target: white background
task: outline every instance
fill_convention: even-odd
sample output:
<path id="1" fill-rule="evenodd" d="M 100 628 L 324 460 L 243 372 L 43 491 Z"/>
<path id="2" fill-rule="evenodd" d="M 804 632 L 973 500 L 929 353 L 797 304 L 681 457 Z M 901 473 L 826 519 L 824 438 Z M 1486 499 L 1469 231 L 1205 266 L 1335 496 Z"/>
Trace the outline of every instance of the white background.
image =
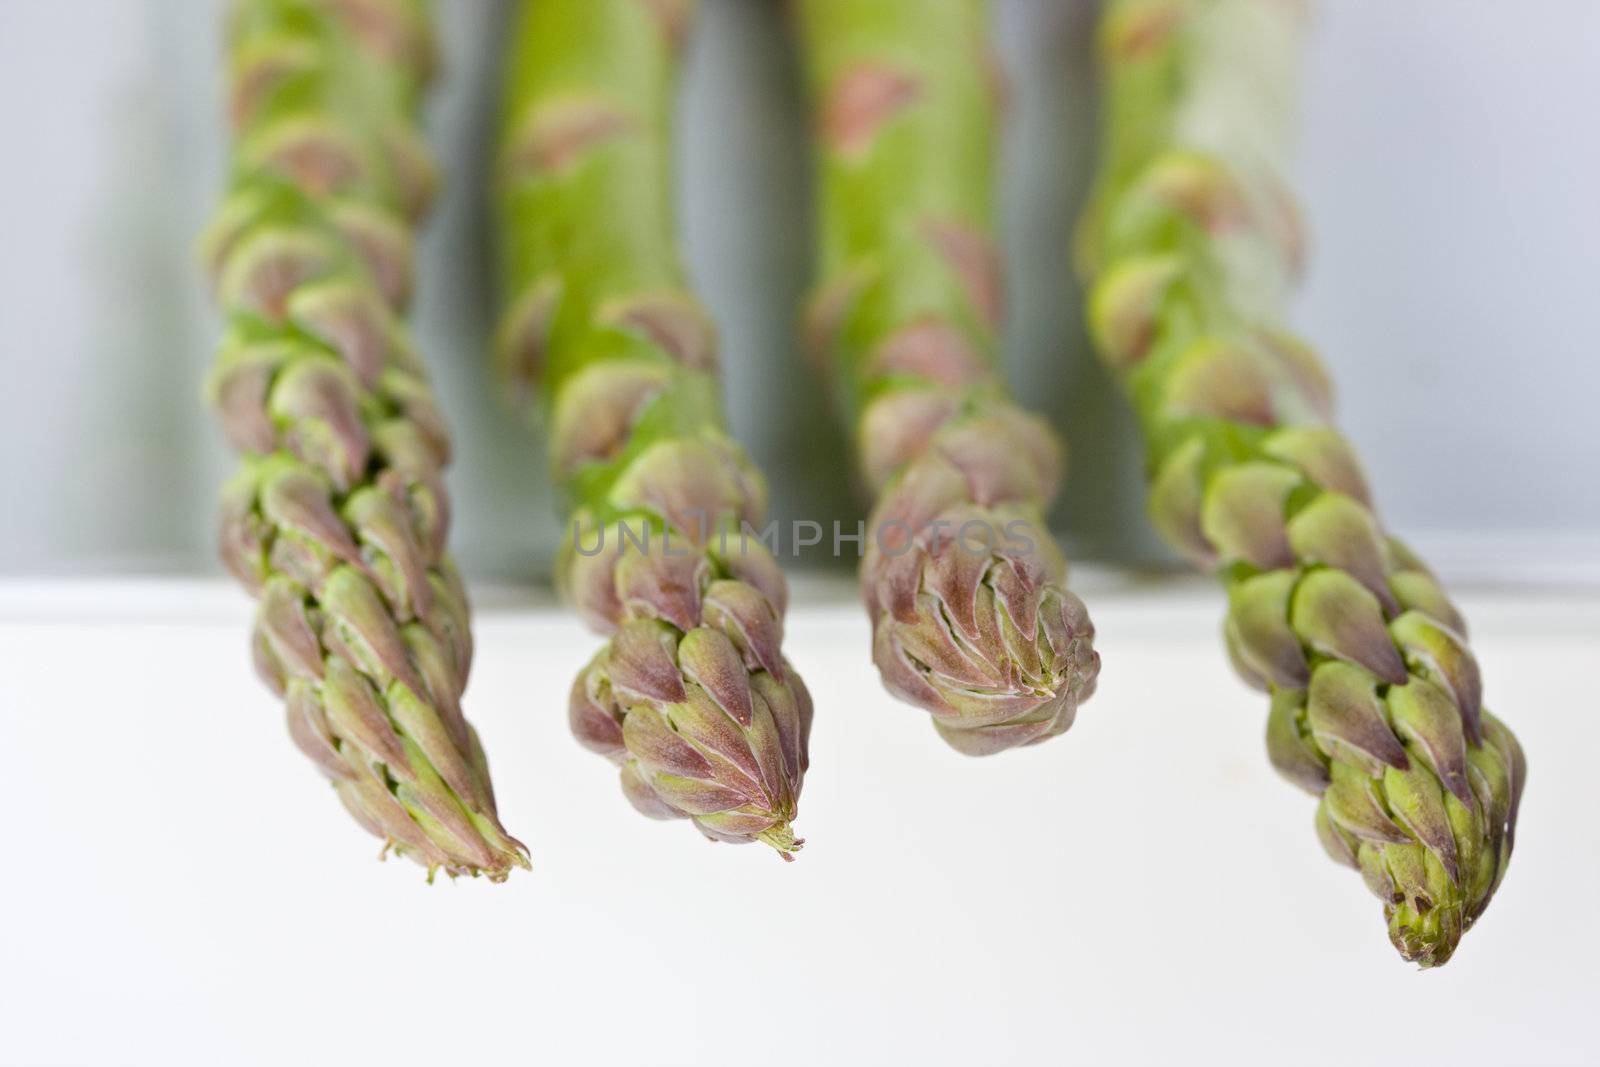
<path id="1" fill-rule="evenodd" d="M 642 820 L 620 796 L 611 767 L 572 742 L 564 722 L 567 680 L 597 645 L 564 614 L 480 595 L 477 662 L 467 705 L 491 755 L 502 816 L 532 847 L 534 867 L 505 883 L 425 884 L 419 867 L 371 859 L 376 849 L 283 734 L 281 708 L 245 671 L 242 599 L 225 586 L 12 586 L 0 593 L 0 809 L 7 813 L 0 953 L 0 1060 L 16 1062 L 718 1064 L 1117 1062 L 1535 1064 L 1596 1063 L 1600 876 L 1594 766 L 1600 735 L 1589 676 L 1600 629 L 1600 600 L 1466 596 L 1491 707 L 1518 731 L 1532 762 L 1514 862 L 1501 892 L 1445 969 L 1417 973 L 1389 948 L 1377 899 L 1322 853 L 1311 826 L 1314 801 L 1273 775 L 1261 751 L 1265 700 L 1233 679 L 1213 639 L 1220 607 L 1214 591 L 1087 584 L 1107 665 L 1101 688 L 1069 733 L 1037 748 L 974 761 L 947 750 L 920 713 L 884 697 L 865 655 L 866 623 L 856 607 L 806 593 L 791 620 L 788 646 L 819 707 L 799 827 L 809 843 L 792 865 L 757 846 L 710 845 L 685 826 Z"/>

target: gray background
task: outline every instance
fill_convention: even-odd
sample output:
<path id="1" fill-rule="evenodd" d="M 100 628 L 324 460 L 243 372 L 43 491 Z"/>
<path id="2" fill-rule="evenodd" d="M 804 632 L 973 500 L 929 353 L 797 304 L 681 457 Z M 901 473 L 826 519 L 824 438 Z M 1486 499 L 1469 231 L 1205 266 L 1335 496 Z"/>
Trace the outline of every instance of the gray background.
<path id="1" fill-rule="evenodd" d="M 1452 566 L 1503 579 L 1596 565 L 1600 542 L 1595 311 L 1600 289 L 1600 148 L 1590 112 L 1600 95 L 1600 6 L 1585 0 L 1342 0 L 1322 4 L 1308 67 L 1299 183 L 1313 232 L 1313 258 L 1298 319 L 1340 379 L 1344 424 L 1366 456 L 1387 518 Z M 221 185 L 219 4 L 203 0 L 9 0 L 0 6 L 0 218 L 0 575 L 212 570 L 212 498 L 231 461 L 197 398 L 217 329 L 198 279 L 191 245 Z M 780 3 L 706 0 L 685 86 L 681 217 L 694 278 L 721 325 L 733 426 L 769 473 L 778 518 L 856 518 L 822 396 L 794 349 L 793 325 L 808 279 L 808 176 L 796 81 Z M 1094 5 L 1076 0 L 1001 0 L 997 36 L 1018 103 L 1006 150 L 1004 219 L 1010 279 L 1009 369 L 1022 396 L 1054 418 L 1069 439 L 1072 477 L 1056 517 L 1078 558 L 1140 565 L 1165 558 L 1143 527 L 1138 451 L 1130 420 L 1086 348 L 1068 255 L 1071 226 L 1091 173 L 1095 116 L 1088 56 Z M 541 576 L 560 533 L 537 446 L 494 401 L 483 355 L 493 313 L 489 222 L 480 199 L 494 102 L 497 27 L 507 5 L 490 0 L 440 0 L 448 70 L 430 106 L 429 125 L 451 183 L 425 238 L 418 329 L 456 433 L 457 553 L 474 579 Z"/>

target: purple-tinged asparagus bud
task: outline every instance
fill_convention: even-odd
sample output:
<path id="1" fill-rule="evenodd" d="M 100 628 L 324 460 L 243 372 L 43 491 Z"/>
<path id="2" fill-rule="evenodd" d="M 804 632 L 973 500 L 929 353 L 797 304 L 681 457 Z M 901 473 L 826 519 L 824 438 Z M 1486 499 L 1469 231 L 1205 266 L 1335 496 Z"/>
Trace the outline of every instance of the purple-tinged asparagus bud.
<path id="1" fill-rule="evenodd" d="M 455 741 L 465 751 L 471 748 L 472 729 L 462 713 L 460 695 L 470 670 L 473 650 L 469 629 L 464 625 L 468 609 L 464 594 L 437 579 L 431 583 L 429 612 L 402 627 L 402 636 L 427 690 L 435 702 L 434 710 L 450 730 Z"/>
<path id="2" fill-rule="evenodd" d="M 269 573 L 267 555 L 274 532 L 271 525 L 256 509 L 262 469 L 258 464 L 248 464 L 223 486 L 220 496 L 218 548 L 220 558 L 227 570 L 253 595 L 258 594 Z"/>
<path id="3" fill-rule="evenodd" d="M 608 361 L 592 365 L 569 380 L 561 390 L 553 414 L 551 437 L 551 468 L 558 478 L 567 478 L 586 463 L 610 461 L 622 451 L 640 415 L 672 378 L 669 368 L 634 362 Z"/>
<path id="4" fill-rule="evenodd" d="M 1458 712 L 1468 739 L 1475 746 L 1481 744 L 1482 681 L 1476 660 L 1460 636 L 1422 612 L 1408 611 L 1389 624 L 1390 633 L 1413 673 L 1436 684 L 1449 694 Z"/>
<path id="5" fill-rule="evenodd" d="M 1330 816 L 1336 824 L 1363 841 L 1381 843 L 1410 844 L 1413 838 L 1390 817 L 1381 798 L 1378 782 L 1355 767 L 1336 761 L 1330 764 L 1331 781 L 1323 797 Z"/>
<path id="6" fill-rule="evenodd" d="M 527 127 L 514 141 L 505 156 L 512 167 L 546 175 L 564 172 L 577 164 L 583 157 L 636 128 L 635 120 L 605 100 L 594 98 L 570 98 L 543 107 L 532 114 Z"/>
<path id="7" fill-rule="evenodd" d="M 1465 639 L 1465 621 L 1432 574 L 1424 570 L 1395 570 L 1388 575 L 1389 588 L 1400 610 L 1404 612 L 1416 611 L 1437 621 Z"/>
<path id="8" fill-rule="evenodd" d="M 1286 779 L 1312 795 L 1320 796 L 1329 781 L 1327 762 L 1306 732 L 1307 708 L 1305 692 L 1287 689 L 1274 691 L 1266 732 L 1266 745 L 1269 759 L 1275 769 Z"/>
<path id="9" fill-rule="evenodd" d="M 395 617 L 401 621 L 425 615 L 431 606 L 432 590 L 427 571 L 430 562 L 414 535 L 409 518 L 390 494 L 376 488 L 364 488 L 354 493 L 345 503 L 343 513 L 360 542 L 365 568 Z"/>
<path id="10" fill-rule="evenodd" d="M 1150 197 L 1187 217 L 1192 223 L 1213 234 L 1218 234 L 1243 225 L 1249 221 L 1250 209 L 1248 198 L 1230 170 L 1208 155 L 1181 150 L 1172 150 L 1155 160 L 1147 170 L 1134 197 Z"/>
<path id="11" fill-rule="evenodd" d="M 488 869 L 495 861 L 493 853 L 458 800 L 410 743 L 406 743 L 406 756 L 414 763 L 413 777 L 400 779 L 394 789 L 395 798 L 418 818 L 419 824 L 434 844 L 449 855 L 458 870 Z M 384 765 L 392 774 L 393 766 Z"/>
<path id="12" fill-rule="evenodd" d="M 913 75 L 885 64 L 862 64 L 846 72 L 835 80 L 820 112 L 820 136 L 844 158 L 860 157 L 869 149 L 882 129 L 923 94 L 923 85 Z"/>
<path id="13" fill-rule="evenodd" d="M 396 777 L 402 780 L 414 780 L 415 774 L 405 754 L 402 744 L 371 683 L 353 667 L 338 657 L 330 657 L 323 686 L 323 701 L 329 724 L 342 737 L 360 748 L 369 760 L 386 765 Z"/>
<path id="14" fill-rule="evenodd" d="M 675 438 L 657 442 L 632 460 L 617 478 L 608 497 L 613 506 L 623 511 L 637 510 L 658 516 L 672 527 L 678 537 L 697 545 L 705 543 L 716 517 L 730 515 L 753 524 L 764 510 L 764 487 L 759 475 L 737 447 L 724 440 Z"/>
<path id="15" fill-rule="evenodd" d="M 780 662 L 778 672 L 767 671 L 740 641 L 749 637 L 741 625 L 697 625 L 683 631 L 668 623 L 637 618 L 624 623 L 575 684 L 569 704 L 569 721 L 580 742 L 622 766 L 624 790 L 639 811 L 657 818 L 689 817 L 709 839 L 732 842 L 765 841 L 787 858 L 802 845 L 790 829 L 805 768 L 803 752 L 809 731 L 810 699 L 797 677 Z M 709 622 L 712 602 L 728 600 L 730 584 L 755 593 L 751 587 L 725 581 L 714 583 L 707 596 Z"/>
<path id="16" fill-rule="evenodd" d="M 564 541 L 560 563 L 556 570 L 557 586 L 564 600 L 571 604 L 590 628 L 600 633 L 609 633 L 618 625 L 623 615 L 622 602 L 614 575 L 624 547 L 619 530 L 608 530 L 587 511 L 579 511 L 572 516 L 572 536 Z"/>
<path id="17" fill-rule="evenodd" d="M 1356 864 L 1370 892 L 1392 905 L 1405 900 L 1404 894 L 1398 891 L 1395 878 L 1391 871 L 1391 863 L 1410 869 L 1414 867 L 1417 880 L 1423 879 L 1422 858 L 1423 850 L 1418 846 L 1375 846 L 1367 844 L 1340 828 L 1339 833 L 1353 843 L 1356 853 Z M 1318 810 L 1326 810 L 1326 800 Z"/>
<path id="18" fill-rule="evenodd" d="M 377 384 L 394 354 L 390 342 L 390 312 L 369 286 L 335 280 L 314 285 L 304 285 L 295 290 L 287 304 L 289 318 L 298 326 L 330 347 L 349 365 L 364 386 L 370 389 Z"/>
<path id="19" fill-rule="evenodd" d="M 389 308 L 397 311 L 410 305 L 415 253 L 411 232 L 389 212 L 358 201 L 347 201 L 329 205 L 329 220 L 340 232 L 375 283 L 379 295 Z"/>
<path id="20" fill-rule="evenodd" d="M 937 455 L 961 473 L 967 482 L 967 499 L 984 508 L 1010 503 L 1035 502 L 1044 506 L 1054 497 L 1063 465 L 1061 449 L 1045 422 L 1038 417 L 1006 405 L 991 413 L 964 418 L 949 425 L 936 442 Z"/>
<path id="21" fill-rule="evenodd" d="M 1245 684 L 1261 692 L 1272 692 L 1272 687 L 1267 678 L 1254 667 L 1245 653 L 1243 643 L 1236 621 L 1231 614 L 1225 617 L 1222 630 L 1223 634 L 1225 651 L 1235 672 Z"/>
<path id="22" fill-rule="evenodd" d="M 518 410 L 526 409 L 532 404 L 542 371 L 549 330 L 560 298 L 560 279 L 552 277 L 529 286 L 505 314 L 496 337 L 495 356 L 497 370 L 511 390 L 510 400 Z"/>
<path id="23" fill-rule="evenodd" d="M 946 321 L 931 316 L 910 321 L 883 341 L 871 355 L 871 372 L 876 375 L 901 375 L 952 388 L 976 384 L 988 378 L 991 373 L 985 360 L 964 332 Z"/>
<path id="24" fill-rule="evenodd" d="M 397 798 L 397 792 L 370 772 L 360 776 L 347 786 L 341 784 L 337 789 L 342 801 L 357 821 L 375 835 L 386 839 L 386 848 L 393 847 L 413 856 L 431 871 L 442 869 L 453 875 L 461 870 L 455 859 L 435 844 L 423 830 L 414 813 Z"/>
<path id="25" fill-rule="evenodd" d="M 1186 352 L 1166 380 L 1165 411 L 1169 418 L 1213 418 L 1260 426 L 1273 426 L 1277 416 L 1272 384 L 1255 354 L 1246 346 L 1224 341 L 1201 341 Z"/>
<path id="26" fill-rule="evenodd" d="M 1113 9 L 1101 23 L 1098 41 L 1100 49 L 1109 62 L 1128 63 L 1148 62 L 1158 56 L 1172 42 L 1188 6 L 1183 0 L 1143 0 L 1137 3 L 1124 3 Z"/>
<path id="27" fill-rule="evenodd" d="M 1201 529 L 1223 563 L 1241 560 L 1263 570 L 1292 566 L 1295 559 L 1286 529 L 1285 512 L 1289 495 L 1300 483 L 1300 477 L 1290 469 L 1267 463 L 1247 463 L 1227 467 L 1213 476 L 1207 486 L 1201 510 Z"/>
<path id="28" fill-rule="evenodd" d="M 444 728 L 450 741 L 458 747 L 464 759 L 472 759 L 472 730 L 462 714 L 459 698 L 470 656 L 464 654 L 448 629 L 442 631 L 439 618 L 431 617 L 423 622 L 410 623 L 402 628 L 402 636 L 423 680 L 427 695 L 436 703 L 429 711 Z"/>
<path id="29" fill-rule="evenodd" d="M 569 726 L 575 738 L 586 748 L 621 764 L 626 758 L 626 748 L 622 732 L 623 713 L 611 695 L 609 678 L 596 666 L 599 662 L 599 656 L 575 679 L 569 695 Z"/>
<path id="30" fill-rule="evenodd" d="M 1349 573 L 1376 596 L 1388 614 L 1398 610 L 1386 580 L 1383 540 L 1370 511 L 1354 499 L 1335 492 L 1324 492 L 1297 513 L 1287 524 L 1288 544 L 1301 562 L 1324 564 Z"/>
<path id="31" fill-rule="evenodd" d="M 392 683 L 397 683 L 420 695 L 426 691 L 397 626 L 375 586 L 355 568 L 341 565 L 331 572 L 319 595 L 326 619 L 321 636 L 324 643 L 337 648 L 343 657 L 387 690 Z"/>
<path id="32" fill-rule="evenodd" d="M 397 412 L 397 417 L 425 442 L 433 459 L 433 468 L 437 470 L 448 464 L 451 457 L 451 443 L 447 426 L 431 389 L 424 379 L 400 367 L 392 367 L 384 371 L 377 391 Z"/>
<path id="33" fill-rule="evenodd" d="M 1299 577 L 1294 570 L 1278 570 L 1251 577 L 1230 587 L 1228 623 L 1238 656 L 1253 673 L 1275 686 L 1291 689 L 1303 689 L 1311 676 L 1298 636 L 1289 623 L 1290 603 Z"/>
<path id="34" fill-rule="evenodd" d="M 431 558 L 442 567 L 450 520 L 449 498 L 444 489 L 441 477 L 433 465 L 434 454 L 415 428 L 402 420 L 391 420 L 371 427 L 376 454 L 387 466 L 372 480 L 406 507 L 418 542 Z"/>
<path id="35" fill-rule="evenodd" d="M 1466 739 L 1460 712 L 1446 692 L 1426 679 L 1414 678 L 1404 686 L 1391 686 L 1386 701 L 1394 731 L 1446 789 L 1465 805 L 1472 805 L 1472 798 L 1468 782 L 1466 756 Z"/>
<path id="36" fill-rule="evenodd" d="M 606 666 L 612 690 L 624 706 L 642 703 L 681 703 L 685 695 L 683 681 L 677 669 L 675 656 L 677 639 L 668 626 L 648 620 L 633 620 L 622 625 L 610 643 Z"/>
<path id="37" fill-rule="evenodd" d="M 1414 766 L 1407 770 L 1387 769 L 1382 776 L 1385 799 L 1395 818 L 1440 866 L 1452 887 L 1458 886 L 1460 882 L 1457 848 L 1446 806 L 1446 799 L 1434 777 L 1422 768 Z"/>
<path id="38" fill-rule="evenodd" d="M 438 194 L 441 184 L 438 166 L 419 134 L 411 128 L 396 124 L 384 129 L 381 138 L 386 171 L 392 181 L 393 195 L 403 215 L 412 222 L 420 220 L 428 211 Z"/>
<path id="39" fill-rule="evenodd" d="M 277 446 L 277 431 L 268 412 L 268 399 L 275 376 L 288 359 L 287 346 L 256 346 L 247 350 L 230 352 L 224 362 L 220 363 L 207 382 L 207 393 L 210 404 L 231 444 L 241 452 L 266 453 Z"/>
<path id="40" fill-rule="evenodd" d="M 315 235 L 289 230 L 255 231 L 237 240 L 223 261 L 219 290 L 222 303 L 226 308 L 253 312 L 272 321 L 282 321 L 286 316 L 290 297 L 302 286 L 322 276 L 334 263 L 336 256 L 324 240 Z"/>
<path id="41" fill-rule="evenodd" d="M 1156 338 L 1158 313 L 1171 286 L 1183 274 L 1182 260 L 1175 256 L 1152 255 L 1121 260 L 1107 271 L 1094 286 L 1089 300 L 1089 324 L 1098 354 L 1115 372 L 1122 373 L 1145 358 Z"/>
<path id="42" fill-rule="evenodd" d="M 222 297 L 224 275 L 228 264 L 242 239 L 256 229 L 269 198 L 263 189 L 245 188 L 231 192 L 217 208 L 199 237 L 197 252 L 215 296 Z"/>
<path id="43" fill-rule="evenodd" d="M 957 219 L 936 218 L 925 220 L 921 227 L 923 235 L 935 251 L 944 258 L 966 292 L 969 302 L 991 332 L 998 328 L 1003 311 L 1001 268 L 1000 259 L 992 237 L 968 223 Z"/>
<path id="44" fill-rule="evenodd" d="M 702 626 L 688 630 L 678 646 L 678 662 L 685 678 L 699 686 L 701 691 L 708 694 L 718 708 L 740 726 L 751 726 L 753 719 L 753 699 L 745 657 L 723 631 Z"/>
<path id="45" fill-rule="evenodd" d="M 370 168 L 358 144 L 327 119 L 296 119 L 275 125 L 250 139 L 243 148 L 250 165 L 279 175 L 297 185 L 310 197 L 325 198 L 351 194 L 370 180 Z"/>
<path id="46" fill-rule="evenodd" d="M 1196 568 L 1209 572 L 1216 567 L 1216 553 L 1202 526 L 1204 441 L 1192 437 L 1171 453 L 1152 479 L 1148 505 L 1153 525 L 1168 543 L 1178 547 Z"/>
<path id="47" fill-rule="evenodd" d="M 1378 776 L 1387 768 L 1405 769 L 1410 766 L 1405 750 L 1390 726 L 1383 701 L 1377 693 L 1378 680 L 1359 666 L 1335 661 L 1327 661 L 1318 665 L 1312 675 L 1307 700 L 1307 723 L 1318 746 L 1331 757 L 1360 766 L 1370 775 Z"/>
<path id="48" fill-rule="evenodd" d="M 695 628 L 702 613 L 702 592 L 711 581 L 711 565 L 702 553 L 668 555 L 669 547 L 665 538 L 654 540 L 648 552 L 630 550 L 621 554 L 612 575 L 612 581 L 624 619 L 659 618 L 684 631 Z"/>
<path id="49" fill-rule="evenodd" d="M 285 677 L 321 679 L 324 672 L 324 656 L 306 611 L 304 589 L 285 577 L 274 576 L 263 585 L 257 612 L 256 626 L 262 640 L 271 653 L 275 664 Z"/>
<path id="50" fill-rule="evenodd" d="M 809 744 L 814 712 L 811 696 L 799 674 L 786 665 L 782 678 L 764 671 L 752 675 L 751 684 L 758 699 L 765 702 L 777 726 L 785 766 L 794 796 L 798 798 L 803 775 L 809 768 Z"/>
<path id="51" fill-rule="evenodd" d="M 1409 676 L 1385 626 L 1381 607 L 1377 599 L 1355 579 L 1337 570 L 1323 569 L 1308 573 L 1298 584 L 1291 608 L 1291 625 L 1312 648 L 1320 652 L 1364 667 L 1390 685 L 1404 685 Z"/>
<path id="52" fill-rule="evenodd" d="M 1370 492 L 1360 465 L 1344 437 L 1335 430 L 1322 427 L 1292 427 L 1275 432 L 1263 441 L 1262 448 L 1268 454 L 1297 466 L 1310 481 L 1325 489 L 1344 494 L 1368 508 L 1372 507 Z"/>
<path id="53" fill-rule="evenodd" d="M 321 0 L 357 44 L 386 62 L 414 69 L 420 81 L 430 79 L 437 61 L 432 31 L 414 5 L 382 0 Z"/>
<path id="54" fill-rule="evenodd" d="M 688 370 L 713 373 L 717 367 L 715 329 L 702 307 L 689 293 L 678 291 L 635 296 L 605 304 L 598 313 L 598 321 L 641 337 Z"/>
<path id="55" fill-rule="evenodd" d="M 1491 832 L 1491 843 L 1504 849 L 1507 858 L 1514 836 L 1518 810 L 1527 772 L 1526 761 L 1522 750 L 1514 735 L 1489 713 L 1484 712 L 1482 723 L 1484 744 L 1469 750 L 1469 758 L 1474 770 L 1473 784 L 1482 810 L 1488 814 Z"/>
<path id="56" fill-rule="evenodd" d="M 944 513 L 965 503 L 969 483 L 954 466 L 941 460 L 935 455 L 927 462 L 915 462 L 899 473 L 880 496 L 869 520 L 869 540 L 864 551 L 869 565 L 874 554 L 901 555 L 916 533 L 927 528 Z M 874 601 L 871 586 L 864 581 L 862 589 L 870 610 Z"/>
<path id="57" fill-rule="evenodd" d="M 261 514 L 273 524 L 280 540 L 291 539 L 306 545 L 318 559 L 361 565 L 360 550 L 345 524 L 336 512 L 327 483 L 312 470 L 299 466 L 279 465 L 265 476 L 261 484 L 258 505 Z M 318 568 L 319 576 L 325 568 Z"/>
<path id="58" fill-rule="evenodd" d="M 780 679 L 788 673 L 780 650 L 783 636 L 782 619 L 772 602 L 755 587 L 740 581 L 720 580 L 711 584 L 704 594 L 703 615 L 706 623 L 725 635 L 739 652 L 750 670 L 760 669 Z"/>
<path id="59" fill-rule="evenodd" d="M 333 732 L 315 685 L 301 677 L 289 682 L 285 699 L 288 730 L 295 745 L 319 767 L 327 777 L 336 782 L 353 778 L 356 774 L 340 751 L 340 743 Z"/>
<path id="60" fill-rule="evenodd" d="M 1355 869 L 1360 869 L 1360 863 L 1358 859 L 1358 841 L 1346 832 L 1333 823 L 1327 812 L 1326 805 L 1319 803 L 1315 815 L 1315 827 L 1319 840 L 1328 856 L 1336 862 Z M 1320 795 L 1322 790 L 1320 786 L 1313 793 Z"/>
<path id="61" fill-rule="evenodd" d="M 1326 420 L 1332 417 L 1334 406 L 1334 392 L 1332 380 L 1314 349 L 1302 339 L 1282 331 L 1263 330 L 1257 333 L 1257 338 L 1266 353 L 1283 372 L 1282 378 L 1292 384 L 1297 398 L 1313 417 L 1319 420 Z"/>
<path id="62" fill-rule="evenodd" d="M 780 620 L 784 617 L 788 604 L 788 588 L 782 569 L 765 545 L 759 541 L 745 538 L 737 541 L 729 537 L 727 551 L 722 551 L 722 545 L 712 546 L 711 557 L 716 564 L 737 580 L 758 590 Z"/>
<path id="63" fill-rule="evenodd" d="M 870 545 L 864 567 L 874 624 L 874 658 L 891 693 L 932 713 L 942 736 L 961 752 L 978 755 L 1038 742 L 1068 729 L 1078 706 L 1092 691 L 1100 660 L 1092 648 L 1093 628 L 1081 601 L 1060 586 L 1061 562 L 1051 551 L 1041 522 L 1025 512 L 968 508 L 944 513 L 945 533 L 918 532 L 901 551 Z M 993 539 L 985 542 L 975 534 L 980 529 Z"/>
<path id="64" fill-rule="evenodd" d="M 867 487 L 874 493 L 881 491 L 893 474 L 913 459 L 927 451 L 940 428 L 956 414 L 960 403 L 959 397 L 950 390 L 931 388 L 888 392 L 869 403 L 861 418 L 858 435 L 860 461 Z"/>
<path id="65" fill-rule="evenodd" d="M 285 427 L 283 444 L 304 462 L 325 474 L 339 492 L 347 491 L 364 474 L 369 458 L 369 440 L 359 412 L 360 385 L 346 367 L 330 359 L 299 359 L 286 368 L 274 383 L 269 401 L 272 421 Z"/>
<path id="66" fill-rule="evenodd" d="M 316 50 L 291 42 L 278 42 L 272 47 L 241 56 L 234 62 L 229 82 L 228 115 L 231 128 L 237 133 L 251 124 L 257 116 L 258 110 L 279 85 L 298 73 L 313 69 L 317 62 Z"/>

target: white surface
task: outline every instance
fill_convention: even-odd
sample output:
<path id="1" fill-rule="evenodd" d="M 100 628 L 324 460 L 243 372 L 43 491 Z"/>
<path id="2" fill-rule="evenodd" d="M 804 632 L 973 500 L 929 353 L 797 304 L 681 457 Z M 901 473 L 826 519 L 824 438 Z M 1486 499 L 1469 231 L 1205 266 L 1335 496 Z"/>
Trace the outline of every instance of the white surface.
<path id="1" fill-rule="evenodd" d="M 885 698 L 861 652 L 866 626 L 855 605 L 808 598 L 791 621 L 788 647 L 819 705 L 800 827 L 810 843 L 792 866 L 758 849 L 708 845 L 686 826 L 649 823 L 628 810 L 606 765 L 571 742 L 563 719 L 567 681 L 596 643 L 565 615 L 509 597 L 479 595 L 478 657 L 467 707 L 489 746 L 505 821 L 533 847 L 535 869 L 504 884 L 427 884 L 410 863 L 383 863 L 285 736 L 278 707 L 248 672 L 243 596 L 219 584 L 23 585 L 0 585 L 0 810 L 7 812 L 0 953 L 0 1061 L 23 1063 L 492 1062 L 675 1064 L 1178 1062 L 1595 1063 L 1600 1051 L 1591 1016 L 1600 994 L 1595 765 L 1600 742 L 1591 675 L 1600 641 L 1600 599 L 1464 595 L 1493 708 L 1520 733 L 1533 767 L 1511 874 L 1485 918 L 1442 972 L 1414 973 L 1387 946 L 1377 900 L 1320 852 L 1310 826 L 1313 802 L 1273 776 L 1262 753 L 1263 700 L 1232 680 L 1214 641 L 1219 597 L 1200 586 L 1104 588 L 1093 602 L 1107 673 L 1071 733 L 1037 749 L 973 761 L 946 750 L 920 715 Z"/>

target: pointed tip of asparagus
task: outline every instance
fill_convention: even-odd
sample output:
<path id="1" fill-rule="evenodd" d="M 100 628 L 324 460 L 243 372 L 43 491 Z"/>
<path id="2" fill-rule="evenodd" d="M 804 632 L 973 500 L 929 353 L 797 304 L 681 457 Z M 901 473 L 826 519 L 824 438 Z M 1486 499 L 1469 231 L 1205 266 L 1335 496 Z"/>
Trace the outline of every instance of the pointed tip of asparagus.
<path id="1" fill-rule="evenodd" d="M 528 849 L 520 840 L 503 834 L 491 847 L 491 863 L 473 865 L 444 862 L 418 853 L 415 849 L 392 837 L 386 837 L 378 855 L 379 862 L 385 862 L 391 854 L 410 859 L 425 868 L 427 884 L 433 885 L 441 872 L 452 882 L 461 877 L 476 878 L 481 877 L 496 885 L 507 881 L 513 869 L 532 870 Z"/>
<path id="2" fill-rule="evenodd" d="M 769 845 L 784 862 L 789 863 L 794 861 L 798 852 L 804 847 L 805 839 L 796 837 L 789 821 L 784 820 L 756 836 L 756 840 Z"/>
<path id="3" fill-rule="evenodd" d="M 985 755 L 1040 742 L 1068 730 L 1080 704 L 1094 692 L 1100 660 L 1093 647 L 1094 628 L 1080 599 L 1023 558 L 974 556 L 949 545 L 921 560 L 891 561 L 881 583 L 874 656 L 890 692 L 933 713 L 940 736 L 955 749 L 969 755 Z"/>
<path id="4" fill-rule="evenodd" d="M 1463 903 L 1451 903 L 1420 909 L 1407 902 L 1388 907 L 1389 935 L 1391 942 L 1403 958 L 1424 970 L 1441 967 L 1451 959 L 1468 924 Z"/>

